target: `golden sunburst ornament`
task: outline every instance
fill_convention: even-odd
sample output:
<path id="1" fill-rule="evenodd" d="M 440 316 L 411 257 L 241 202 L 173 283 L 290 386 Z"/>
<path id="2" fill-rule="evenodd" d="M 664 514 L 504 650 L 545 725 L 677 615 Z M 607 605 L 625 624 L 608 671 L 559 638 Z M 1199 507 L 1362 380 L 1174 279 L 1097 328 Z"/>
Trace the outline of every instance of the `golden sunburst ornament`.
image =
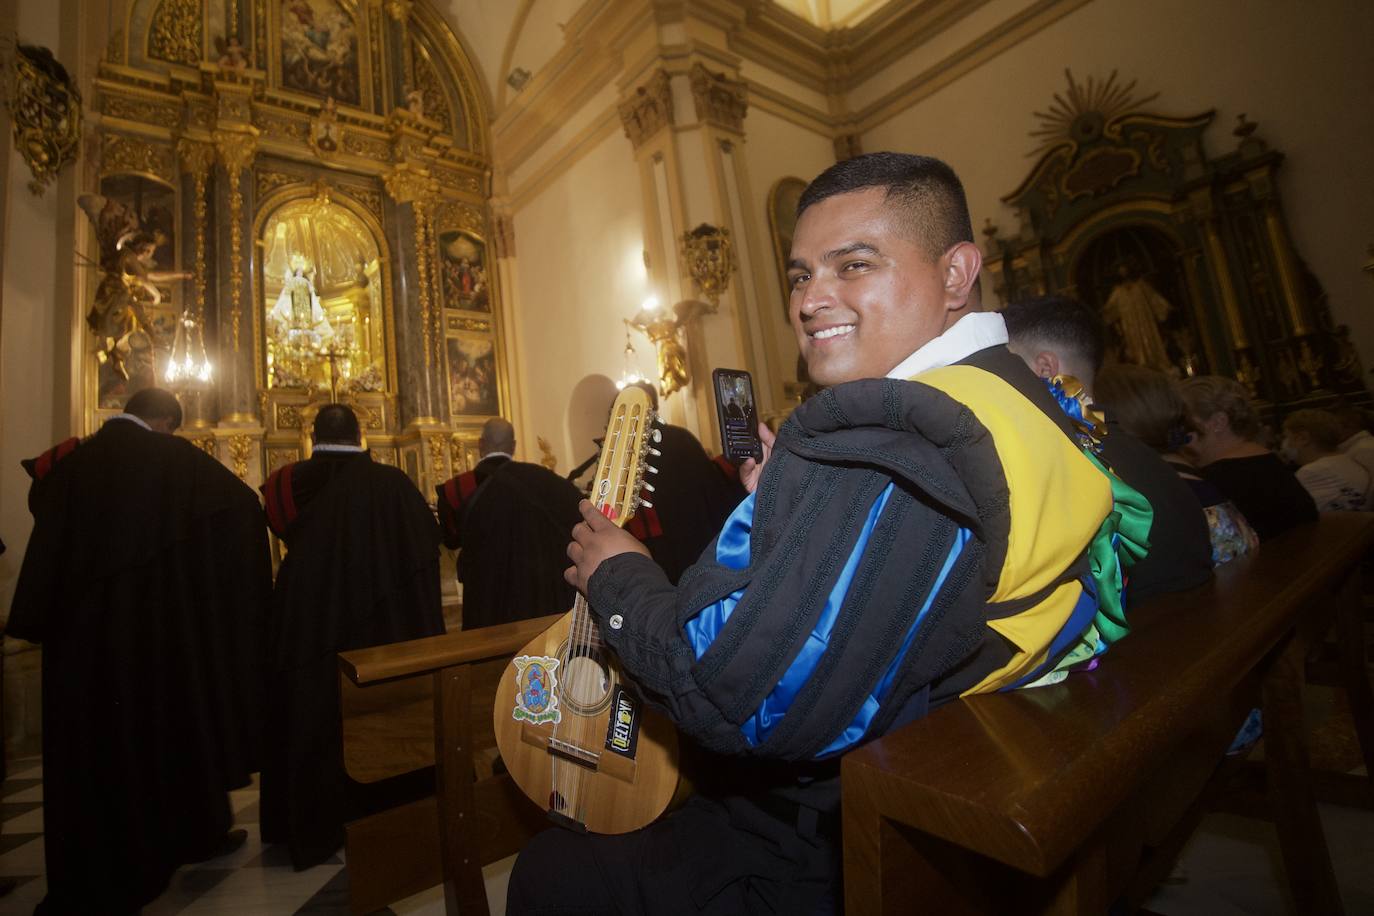
<path id="1" fill-rule="evenodd" d="M 1030 132 L 1030 136 L 1039 140 L 1039 145 L 1028 156 L 1035 156 L 1065 143 L 1080 144 L 1098 139 L 1113 119 L 1158 97 L 1158 93 L 1142 97 L 1135 97 L 1136 80 L 1123 85 L 1117 83 L 1117 71 L 1113 70 L 1104 82 L 1090 75 L 1082 85 L 1076 82 L 1070 70 L 1066 68 L 1065 73 L 1068 83 L 1067 94 L 1054 93 L 1054 104 L 1047 110 L 1033 113 L 1042 126 Z"/>

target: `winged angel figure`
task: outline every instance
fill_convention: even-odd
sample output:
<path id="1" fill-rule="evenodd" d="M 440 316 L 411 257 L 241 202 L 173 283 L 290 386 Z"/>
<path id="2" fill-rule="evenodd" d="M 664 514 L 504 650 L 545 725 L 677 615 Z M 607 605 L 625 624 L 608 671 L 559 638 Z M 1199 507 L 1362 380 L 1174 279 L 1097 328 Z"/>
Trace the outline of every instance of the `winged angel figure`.
<path id="1" fill-rule="evenodd" d="M 136 212 L 117 200 L 89 192 L 78 197 L 78 203 L 94 224 L 100 252 L 99 262 L 89 262 L 102 273 L 92 307 L 86 319 L 97 340 L 97 359 L 124 380 L 152 373 L 153 352 L 171 342 L 161 340 L 146 311 L 161 304 L 162 295 L 156 284 L 190 277 L 189 272 L 155 271 L 154 255 L 158 247 L 166 239 L 161 234 L 145 230 Z"/>

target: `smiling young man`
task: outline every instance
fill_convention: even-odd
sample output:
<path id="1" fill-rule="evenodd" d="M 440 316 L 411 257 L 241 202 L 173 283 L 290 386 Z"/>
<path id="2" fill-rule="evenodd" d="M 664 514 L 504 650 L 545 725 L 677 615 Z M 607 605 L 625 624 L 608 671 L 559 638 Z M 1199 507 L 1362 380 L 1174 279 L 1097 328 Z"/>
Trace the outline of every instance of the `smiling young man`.
<path id="1" fill-rule="evenodd" d="M 585 594 L 606 638 L 648 699 L 664 707 L 691 745 L 710 756 L 689 804 L 641 832 L 620 837 L 592 837 L 547 830 L 523 852 L 510 881 L 509 913 L 825 913 L 840 909 L 838 758 L 848 750 L 961 695 L 1030 685 L 1089 659 L 1124 631 L 1115 594 L 1116 557 L 1106 525 L 1115 484 L 1083 453 L 1081 435 L 1039 379 L 1009 350 L 1001 316 L 979 311 L 979 257 L 959 180 L 944 162 L 884 152 L 841 162 L 816 178 L 802 196 L 789 264 L 790 318 L 811 378 L 827 389 L 798 408 L 774 441 L 765 432 L 765 461 L 742 468 L 752 493 L 728 519 L 713 548 L 672 587 L 632 540 L 583 502 L 583 522 L 574 529 L 568 577 Z M 1121 542 L 1131 543 L 1135 516 L 1128 512 Z"/>

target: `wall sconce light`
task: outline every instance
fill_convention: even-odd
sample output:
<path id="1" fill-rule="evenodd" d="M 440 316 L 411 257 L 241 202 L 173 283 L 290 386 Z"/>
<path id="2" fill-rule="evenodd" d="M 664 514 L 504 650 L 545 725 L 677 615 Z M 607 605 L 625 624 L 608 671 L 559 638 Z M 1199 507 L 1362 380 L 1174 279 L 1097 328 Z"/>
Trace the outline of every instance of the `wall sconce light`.
<path id="1" fill-rule="evenodd" d="M 644 333 L 654 345 L 657 353 L 658 387 L 661 396 L 666 397 L 686 386 L 690 379 L 685 348 L 678 334 L 682 326 L 701 304 L 689 300 L 681 302 L 671 310 L 663 308 L 656 297 L 649 297 L 633 317 L 627 321 L 629 325 Z"/>
<path id="2" fill-rule="evenodd" d="M 728 229 L 703 223 L 693 229 L 682 234 L 681 241 L 683 257 L 698 294 L 709 304 L 708 312 L 714 313 L 718 307 L 720 297 L 727 291 L 731 272 L 734 268 L 733 244 Z"/>
<path id="3" fill-rule="evenodd" d="M 630 335 L 630 324 L 626 319 L 626 339 L 624 351 L 623 367 L 621 377 L 616 383 L 616 389 L 621 390 L 630 385 L 648 381 L 639 372 L 637 368 L 637 355 L 632 343 Z"/>

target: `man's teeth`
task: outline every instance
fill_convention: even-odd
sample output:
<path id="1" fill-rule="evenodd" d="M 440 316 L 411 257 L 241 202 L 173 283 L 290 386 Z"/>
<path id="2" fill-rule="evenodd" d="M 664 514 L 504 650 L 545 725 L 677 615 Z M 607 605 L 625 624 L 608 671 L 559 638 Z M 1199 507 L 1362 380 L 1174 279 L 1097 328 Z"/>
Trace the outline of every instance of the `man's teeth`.
<path id="1" fill-rule="evenodd" d="M 813 339 L 825 339 L 844 335 L 853 331 L 856 326 L 849 325 L 838 326 L 818 331 L 812 335 Z"/>

